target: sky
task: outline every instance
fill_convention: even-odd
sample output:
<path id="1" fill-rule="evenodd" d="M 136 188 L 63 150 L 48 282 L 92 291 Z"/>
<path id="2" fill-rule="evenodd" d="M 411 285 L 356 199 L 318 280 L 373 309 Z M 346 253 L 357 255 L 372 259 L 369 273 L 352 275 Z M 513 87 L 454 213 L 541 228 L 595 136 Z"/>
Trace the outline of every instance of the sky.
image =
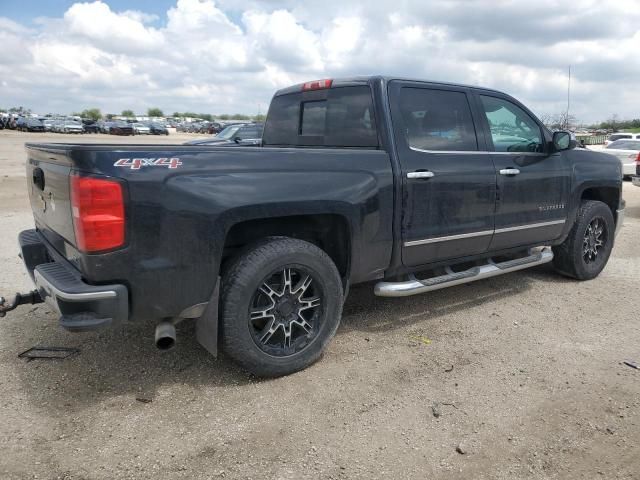
<path id="1" fill-rule="evenodd" d="M 104 113 L 119 113 L 127 108 L 143 114 L 148 107 L 159 107 L 166 113 L 189 111 L 208 113 L 264 113 L 275 90 L 312 79 L 379 74 L 470 84 L 498 89 L 515 96 L 540 116 L 558 114 L 567 108 L 568 69 L 571 64 L 571 112 L 582 124 L 605 120 L 615 114 L 620 119 L 640 118 L 640 56 L 640 10 L 637 0 L 575 0 L 569 3 L 556 0 L 370 0 L 364 1 L 330 0 L 301 2 L 293 0 L 111 0 L 84 2 L 61 0 L 0 0 L 0 108 L 23 106 L 41 114 L 66 113 L 97 107 Z"/>

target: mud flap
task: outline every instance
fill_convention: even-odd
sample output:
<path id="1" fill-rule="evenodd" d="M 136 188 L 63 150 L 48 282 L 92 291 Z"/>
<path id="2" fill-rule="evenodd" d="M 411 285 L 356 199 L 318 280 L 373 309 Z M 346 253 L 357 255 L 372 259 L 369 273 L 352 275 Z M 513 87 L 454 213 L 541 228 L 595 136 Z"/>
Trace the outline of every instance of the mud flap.
<path id="1" fill-rule="evenodd" d="M 217 358 L 218 348 L 218 311 L 220 279 L 218 275 L 213 293 L 203 314 L 197 321 L 196 326 L 196 337 L 198 342 L 210 353 Z"/>

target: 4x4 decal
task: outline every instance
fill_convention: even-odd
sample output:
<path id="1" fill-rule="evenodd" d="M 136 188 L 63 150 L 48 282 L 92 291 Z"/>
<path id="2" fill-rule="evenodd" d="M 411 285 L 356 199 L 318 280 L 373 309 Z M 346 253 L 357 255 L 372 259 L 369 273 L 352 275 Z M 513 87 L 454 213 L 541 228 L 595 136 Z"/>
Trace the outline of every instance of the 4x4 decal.
<path id="1" fill-rule="evenodd" d="M 124 158 L 117 160 L 114 164 L 115 167 L 122 167 L 129 168 L 133 170 L 138 170 L 145 166 L 163 166 L 172 169 L 178 168 L 182 163 L 179 158 Z"/>

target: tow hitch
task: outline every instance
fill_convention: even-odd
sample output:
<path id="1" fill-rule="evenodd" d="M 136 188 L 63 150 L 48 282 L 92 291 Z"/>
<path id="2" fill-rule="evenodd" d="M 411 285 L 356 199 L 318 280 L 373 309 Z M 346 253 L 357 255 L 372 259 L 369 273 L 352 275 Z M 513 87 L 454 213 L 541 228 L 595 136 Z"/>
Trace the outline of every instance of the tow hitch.
<path id="1" fill-rule="evenodd" d="M 28 293 L 16 293 L 13 301 L 8 303 L 4 297 L 0 297 L 0 317 L 3 317 L 7 314 L 5 313 L 13 310 L 21 305 L 30 304 L 38 304 L 44 301 L 37 290 L 34 290 Z"/>

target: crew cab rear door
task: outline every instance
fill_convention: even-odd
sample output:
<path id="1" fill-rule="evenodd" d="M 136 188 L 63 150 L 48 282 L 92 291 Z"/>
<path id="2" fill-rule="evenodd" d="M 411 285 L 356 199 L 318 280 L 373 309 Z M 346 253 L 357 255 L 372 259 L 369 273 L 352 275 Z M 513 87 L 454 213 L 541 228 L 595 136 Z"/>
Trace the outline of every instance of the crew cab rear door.
<path id="1" fill-rule="evenodd" d="M 570 189 L 571 172 L 563 152 L 550 152 L 549 141 L 540 123 L 524 107 L 508 96 L 495 92 L 478 91 L 476 97 L 489 149 L 492 153 L 497 175 L 497 200 L 494 237 L 489 248 L 493 251 L 525 245 L 541 244 L 556 239 L 562 234 L 567 217 L 567 206 Z"/>
<path id="2" fill-rule="evenodd" d="M 496 173 L 492 157 L 487 151 L 483 135 L 478 135 L 479 129 L 471 106 L 468 88 L 406 81 L 390 81 L 389 89 L 392 120 L 402 179 L 402 261 L 405 266 L 417 266 L 449 259 L 484 253 L 488 249 L 493 233 L 496 190 Z"/>

